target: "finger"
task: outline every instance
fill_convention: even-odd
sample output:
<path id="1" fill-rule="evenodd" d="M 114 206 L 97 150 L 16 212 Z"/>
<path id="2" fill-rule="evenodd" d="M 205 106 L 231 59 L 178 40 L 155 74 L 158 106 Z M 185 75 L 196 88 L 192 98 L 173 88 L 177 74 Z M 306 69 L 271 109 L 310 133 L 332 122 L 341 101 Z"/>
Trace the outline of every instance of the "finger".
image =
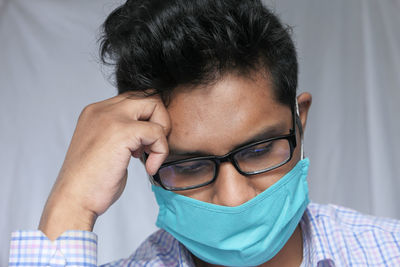
<path id="1" fill-rule="evenodd" d="M 155 153 L 151 153 L 146 161 L 145 165 L 147 173 L 151 175 L 152 175 L 156 174 L 161 165 L 164 161 L 166 157 L 163 155 Z"/>
<path id="2" fill-rule="evenodd" d="M 130 91 L 128 92 L 126 92 L 104 100 L 94 103 L 95 104 L 99 106 L 106 106 L 116 104 L 128 98 L 129 98 L 133 97 L 134 93 L 135 92 Z"/>
<path id="3" fill-rule="evenodd" d="M 167 136 L 171 130 L 171 122 L 169 114 L 163 102 L 160 100 L 156 105 L 152 114 L 149 120 L 151 122 L 153 122 L 158 124 L 162 126 L 164 130 L 164 134 Z"/>
<path id="4" fill-rule="evenodd" d="M 150 96 L 146 98 L 142 99 L 132 98 L 126 98 L 122 101 L 118 103 L 118 107 L 123 112 L 127 114 L 132 114 L 132 118 L 135 120 L 148 121 L 156 123 L 162 126 L 164 130 L 164 134 L 167 136 L 171 129 L 171 123 L 169 115 L 161 99 L 158 95 L 156 96 Z"/>
<path id="5" fill-rule="evenodd" d="M 114 105 L 122 102 L 127 99 L 133 100 L 137 100 L 146 99 L 147 97 L 151 97 L 152 96 L 148 96 L 145 92 L 141 91 L 128 91 L 123 93 L 107 99 L 94 103 L 92 103 L 99 107 L 104 107 Z"/>
<path id="6" fill-rule="evenodd" d="M 136 121 L 132 129 L 133 133 L 129 136 L 136 136 L 135 144 L 132 144 L 131 150 L 135 155 L 135 151 L 140 150 L 138 151 L 144 150 L 148 152 L 149 156 L 146 162 L 146 170 L 150 175 L 154 175 L 158 170 L 161 165 L 165 160 L 168 155 L 168 145 L 166 137 L 164 134 L 163 129 L 160 125 L 156 123 L 148 122 Z"/>
<path id="7" fill-rule="evenodd" d="M 150 175 L 154 175 L 158 170 L 167 157 L 168 155 L 168 148 L 167 141 L 165 136 L 160 136 L 160 138 L 153 143 L 149 145 L 145 146 L 145 150 L 148 155 L 147 159 L 145 163 L 146 170 Z"/>

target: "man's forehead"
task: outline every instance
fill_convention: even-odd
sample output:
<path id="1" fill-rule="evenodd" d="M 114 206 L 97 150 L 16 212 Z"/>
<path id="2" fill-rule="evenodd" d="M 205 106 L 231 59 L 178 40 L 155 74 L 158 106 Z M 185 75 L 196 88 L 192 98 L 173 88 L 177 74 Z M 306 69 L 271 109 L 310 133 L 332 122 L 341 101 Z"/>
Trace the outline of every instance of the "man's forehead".
<path id="1" fill-rule="evenodd" d="M 228 149 L 231 151 L 237 149 L 246 145 L 278 136 L 283 135 L 288 133 L 287 123 L 283 120 L 276 124 L 269 125 L 259 130 L 254 129 L 254 133 L 252 133 L 245 137 L 243 142 L 232 142 L 232 146 Z M 169 152 L 170 156 L 185 157 L 205 156 L 212 155 L 217 155 L 209 151 L 205 147 L 197 149 L 193 147 L 184 148 L 181 143 L 173 144 L 169 143 Z M 220 156 L 223 154 L 217 154 Z"/>
<path id="2" fill-rule="evenodd" d="M 258 77 L 249 78 L 240 76 L 230 76 L 206 88 L 195 88 L 191 90 L 182 89 L 177 91 L 172 95 L 170 104 L 168 108 L 172 124 L 171 132 L 168 138 L 171 149 L 179 152 L 191 150 L 211 152 L 220 154 L 224 151 L 253 138 L 257 135 L 261 135 L 266 131 L 271 132 L 284 129 L 290 130 L 291 116 L 290 108 L 278 102 L 273 95 L 270 83 Z"/>

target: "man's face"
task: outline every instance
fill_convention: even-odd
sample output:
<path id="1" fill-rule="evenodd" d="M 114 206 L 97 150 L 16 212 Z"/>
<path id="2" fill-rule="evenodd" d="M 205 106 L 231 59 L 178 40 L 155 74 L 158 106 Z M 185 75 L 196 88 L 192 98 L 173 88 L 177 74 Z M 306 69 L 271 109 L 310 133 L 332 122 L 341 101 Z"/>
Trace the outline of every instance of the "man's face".
<path id="1" fill-rule="evenodd" d="M 167 161 L 205 155 L 223 155 L 242 145 L 268 138 L 288 134 L 292 126 L 292 115 L 290 107 L 279 103 L 274 97 L 271 83 L 265 75 L 258 73 L 247 78 L 231 74 L 226 76 L 216 83 L 206 87 L 192 88 L 181 87 L 173 91 L 168 109 L 172 124 L 172 129 L 168 138 L 170 153 Z M 293 168 L 300 158 L 300 145 L 296 146 L 291 162 L 269 172 L 250 176 L 241 175 L 229 161 L 221 164 L 218 176 L 214 183 L 200 188 L 176 192 L 202 201 L 225 206 L 237 206 L 249 200 L 269 187 L 282 177 Z M 297 139 L 300 144 L 300 139 L 297 128 Z"/>

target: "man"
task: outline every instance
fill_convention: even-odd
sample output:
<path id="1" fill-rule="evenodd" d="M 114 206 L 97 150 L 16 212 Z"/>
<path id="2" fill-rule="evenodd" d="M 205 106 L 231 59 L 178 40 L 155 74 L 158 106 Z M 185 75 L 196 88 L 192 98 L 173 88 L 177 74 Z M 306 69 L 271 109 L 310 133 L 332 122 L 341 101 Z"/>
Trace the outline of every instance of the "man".
<path id="1" fill-rule="evenodd" d="M 119 96 L 90 105 L 82 112 L 62 168 L 44 209 L 38 231 L 19 231 L 13 233 L 9 265 L 96 266 L 96 237 L 92 230 L 97 217 L 104 213 L 122 194 L 127 178 L 127 167 L 132 156 L 142 160 L 153 184 L 153 190 L 160 208 L 157 224 L 161 229 L 152 235 L 128 258 L 111 263 L 105 266 L 391 266 L 400 266 L 400 223 L 393 220 L 372 218 L 341 207 L 309 204 L 307 183 L 308 159 L 303 158 L 302 140 L 312 96 L 306 92 L 296 97 L 297 79 L 297 62 L 295 49 L 287 29 L 257 0 L 214 0 L 129 1 L 112 13 L 105 22 L 101 53 L 105 61 L 115 63 Z"/>

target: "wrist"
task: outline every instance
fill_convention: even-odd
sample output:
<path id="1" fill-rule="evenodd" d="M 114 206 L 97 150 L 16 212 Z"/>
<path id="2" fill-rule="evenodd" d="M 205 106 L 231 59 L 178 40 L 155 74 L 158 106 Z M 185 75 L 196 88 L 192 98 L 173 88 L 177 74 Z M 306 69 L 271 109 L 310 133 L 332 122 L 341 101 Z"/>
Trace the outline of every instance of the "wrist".
<path id="1" fill-rule="evenodd" d="M 54 197 L 50 196 L 50 197 L 46 204 L 43 212 L 41 218 L 38 229 L 42 231 L 50 240 L 54 240 L 63 233 L 68 230 L 75 230 L 92 231 L 96 220 L 97 216 L 94 212 L 87 210 L 80 206 L 75 203 L 72 199 L 68 199 L 64 197 Z"/>

